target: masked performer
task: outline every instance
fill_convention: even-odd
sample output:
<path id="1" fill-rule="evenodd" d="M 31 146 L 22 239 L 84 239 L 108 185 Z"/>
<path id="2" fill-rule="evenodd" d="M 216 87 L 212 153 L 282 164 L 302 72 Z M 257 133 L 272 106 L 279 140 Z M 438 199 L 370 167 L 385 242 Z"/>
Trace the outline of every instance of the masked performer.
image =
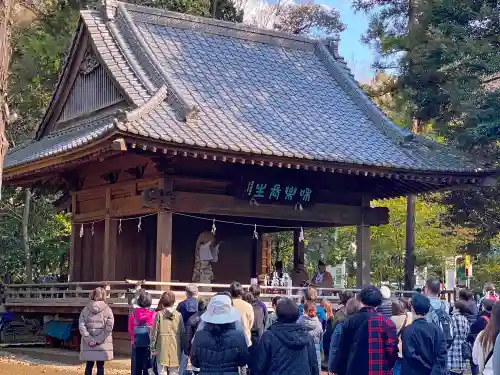
<path id="1" fill-rule="evenodd" d="M 218 252 L 220 243 L 216 243 L 215 236 L 210 232 L 202 232 L 199 236 L 197 240 L 195 254 L 195 263 L 192 277 L 192 281 L 196 283 L 209 284 L 211 283 L 214 277 L 211 264 L 218 261 Z"/>

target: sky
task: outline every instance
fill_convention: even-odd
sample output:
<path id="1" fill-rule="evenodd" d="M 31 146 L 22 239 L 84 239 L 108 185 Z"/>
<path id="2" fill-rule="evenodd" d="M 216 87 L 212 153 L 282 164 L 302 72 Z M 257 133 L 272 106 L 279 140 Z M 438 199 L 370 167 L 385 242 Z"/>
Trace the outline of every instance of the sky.
<path id="1" fill-rule="evenodd" d="M 352 9 L 350 0 L 322 0 L 321 3 L 337 9 L 340 13 L 342 22 L 346 25 L 346 30 L 341 33 L 339 50 L 340 54 L 347 62 L 349 67 L 359 82 L 364 83 L 369 82 L 376 72 L 371 67 L 374 60 L 374 53 L 369 46 L 362 43 L 360 39 L 362 35 L 368 27 L 368 18 L 363 12 L 356 12 Z"/>

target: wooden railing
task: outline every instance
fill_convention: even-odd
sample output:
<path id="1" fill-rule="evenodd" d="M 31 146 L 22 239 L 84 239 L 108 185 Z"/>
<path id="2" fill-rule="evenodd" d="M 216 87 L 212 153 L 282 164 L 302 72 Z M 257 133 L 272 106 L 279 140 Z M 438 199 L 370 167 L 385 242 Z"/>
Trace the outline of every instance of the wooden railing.
<path id="1" fill-rule="evenodd" d="M 145 290 L 152 295 L 154 307 L 165 290 L 171 290 L 177 295 L 177 302 L 184 298 L 185 287 L 191 283 L 183 282 L 165 282 L 130 280 L 120 281 L 79 282 L 61 283 L 27 284 L 8 284 L 4 290 L 5 306 L 22 306 L 31 307 L 42 306 L 46 307 L 50 306 L 83 307 L 88 303 L 92 290 L 97 287 L 104 287 L 107 292 L 107 303 L 112 307 L 128 307 L 141 290 Z M 261 299 L 269 305 L 274 296 L 286 296 L 299 302 L 302 296 L 303 287 L 289 287 L 261 286 Z M 200 297 L 211 298 L 215 293 L 229 290 L 230 284 L 198 284 Z M 360 289 L 317 288 L 322 298 L 327 299 L 334 303 L 339 300 L 339 294 L 344 291 L 351 291 L 356 294 Z M 444 291 L 448 301 L 454 300 L 455 291 Z M 413 292 L 406 292 L 396 291 L 395 294 L 410 296 Z M 245 289 L 251 285 L 243 285 Z"/>

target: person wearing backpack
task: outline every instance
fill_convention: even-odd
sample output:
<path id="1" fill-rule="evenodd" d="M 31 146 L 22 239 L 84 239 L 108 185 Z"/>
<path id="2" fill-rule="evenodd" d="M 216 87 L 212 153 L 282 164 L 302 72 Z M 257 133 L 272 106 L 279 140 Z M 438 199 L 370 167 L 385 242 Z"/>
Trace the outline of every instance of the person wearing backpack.
<path id="1" fill-rule="evenodd" d="M 472 349 L 467 340 L 470 328 L 466 315 L 468 308 L 464 301 L 456 301 L 454 307 L 452 318 L 452 323 L 453 341 L 448 351 L 448 365 L 449 375 L 459 375 L 464 373 L 467 367 L 467 363 L 472 357 Z"/>
<path id="2" fill-rule="evenodd" d="M 441 284 L 439 280 L 435 278 L 428 279 L 424 288 L 424 295 L 430 300 L 430 308 L 426 317 L 427 321 L 436 325 L 442 330 L 447 344 L 447 349 L 453 344 L 453 328 L 450 313 L 449 315 L 450 307 L 448 302 L 440 299 L 439 295 L 441 288 Z"/>
<path id="3" fill-rule="evenodd" d="M 402 345 L 401 374 L 406 375 L 447 375 L 447 351 L 446 344 L 442 330 L 434 324 L 427 321 L 425 317 L 430 309 L 430 303 L 429 299 L 421 294 L 414 294 L 412 298 L 412 324 L 406 327 L 401 334 Z"/>
<path id="4" fill-rule="evenodd" d="M 150 368 L 150 354 L 149 350 L 150 340 L 149 336 L 151 328 L 153 324 L 155 312 L 150 309 L 152 302 L 152 298 L 150 294 L 144 291 L 141 291 L 137 299 L 136 303 L 138 307 L 134 308 L 128 318 L 128 330 L 131 340 L 132 349 L 131 368 L 131 375 L 147 375 L 148 368 Z"/>
<path id="5" fill-rule="evenodd" d="M 400 299 L 396 299 L 392 301 L 392 311 L 390 319 L 395 324 L 397 333 L 397 337 L 399 338 L 398 349 L 398 358 L 394 366 L 393 371 L 393 375 L 400 375 L 401 371 L 401 363 L 403 355 L 401 335 L 405 328 L 411 324 L 413 316 L 408 316 L 405 304 Z"/>
<path id="6" fill-rule="evenodd" d="M 474 345 L 476 339 L 479 333 L 483 331 L 486 327 L 488 323 L 491 316 L 491 311 L 495 303 L 491 300 L 486 299 L 482 301 L 481 311 L 478 317 L 475 322 L 471 325 L 469 334 L 468 338 L 468 342 L 472 345 Z M 479 375 L 479 369 L 477 365 L 471 360 L 471 371 L 472 375 Z"/>
<path id="7" fill-rule="evenodd" d="M 479 373 L 483 375 L 494 375 L 494 365 L 495 359 L 493 358 L 495 345 L 497 347 L 498 336 L 500 332 L 500 304 L 496 303 L 493 307 L 489 321 L 485 329 L 477 335 L 473 348 L 472 355 L 474 363 L 479 366 Z"/>

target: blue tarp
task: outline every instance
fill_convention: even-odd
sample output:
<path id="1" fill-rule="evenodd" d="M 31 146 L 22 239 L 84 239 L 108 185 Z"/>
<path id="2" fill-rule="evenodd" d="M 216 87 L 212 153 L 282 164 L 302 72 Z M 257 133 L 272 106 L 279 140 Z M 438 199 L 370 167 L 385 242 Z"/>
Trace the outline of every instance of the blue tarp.
<path id="1" fill-rule="evenodd" d="M 43 329 L 44 335 L 56 338 L 63 341 L 69 339 L 73 322 L 57 321 L 50 321 L 45 323 Z"/>

